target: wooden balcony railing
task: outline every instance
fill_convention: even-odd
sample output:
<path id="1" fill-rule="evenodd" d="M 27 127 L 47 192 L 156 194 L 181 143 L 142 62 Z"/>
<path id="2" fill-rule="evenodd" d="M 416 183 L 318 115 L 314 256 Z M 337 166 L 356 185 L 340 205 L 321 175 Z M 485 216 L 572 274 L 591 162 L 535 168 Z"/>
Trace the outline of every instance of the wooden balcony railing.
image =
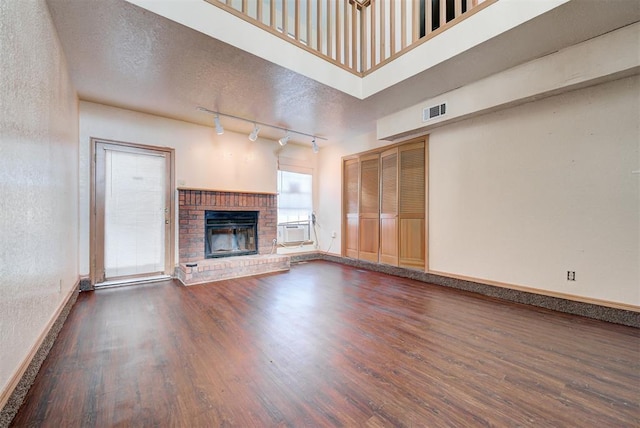
<path id="1" fill-rule="evenodd" d="M 420 44 L 430 39 L 468 17 L 498 0 L 204 0 L 270 32 L 359 76 L 364 76 Z"/>

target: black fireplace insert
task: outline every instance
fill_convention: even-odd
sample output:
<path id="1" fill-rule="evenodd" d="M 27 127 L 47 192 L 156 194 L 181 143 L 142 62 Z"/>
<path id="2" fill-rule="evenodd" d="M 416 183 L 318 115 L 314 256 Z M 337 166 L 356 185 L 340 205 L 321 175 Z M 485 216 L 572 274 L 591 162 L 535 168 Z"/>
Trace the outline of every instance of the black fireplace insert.
<path id="1" fill-rule="evenodd" d="M 257 231 L 258 215 L 258 211 L 205 211 L 205 258 L 213 258 L 257 254 L 258 252 L 258 236 Z"/>

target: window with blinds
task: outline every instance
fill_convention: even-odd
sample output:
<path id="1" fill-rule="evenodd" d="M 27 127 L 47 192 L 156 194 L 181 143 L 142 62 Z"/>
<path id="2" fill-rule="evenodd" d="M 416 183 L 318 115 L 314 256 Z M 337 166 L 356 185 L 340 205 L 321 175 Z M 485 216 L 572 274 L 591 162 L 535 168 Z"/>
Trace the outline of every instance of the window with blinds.
<path id="1" fill-rule="evenodd" d="M 306 222 L 310 220 L 313 209 L 312 198 L 312 174 L 307 174 L 278 170 L 278 192 L 277 201 L 278 205 L 277 218 L 278 224 L 297 222 Z"/>

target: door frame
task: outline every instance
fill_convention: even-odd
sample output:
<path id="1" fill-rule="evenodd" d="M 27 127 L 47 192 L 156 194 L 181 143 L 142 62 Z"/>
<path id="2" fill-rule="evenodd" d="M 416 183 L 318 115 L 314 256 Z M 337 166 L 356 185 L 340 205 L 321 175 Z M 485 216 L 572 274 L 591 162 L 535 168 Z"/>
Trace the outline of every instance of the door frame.
<path id="1" fill-rule="evenodd" d="M 97 176 L 97 145 L 102 144 L 122 147 L 124 151 L 135 152 L 139 150 L 162 152 L 169 158 L 169 164 L 166 176 L 168 212 L 165 218 L 169 221 L 168 230 L 165 234 L 165 267 L 164 274 L 174 277 L 175 263 L 175 219 L 176 215 L 175 196 L 176 191 L 175 184 L 175 149 L 168 147 L 153 146 L 91 137 L 90 142 L 91 155 L 90 192 L 90 283 L 94 286 L 102 276 L 99 272 L 100 267 L 98 262 L 99 256 L 104 264 L 104 216 L 98 217 L 99 210 L 105 207 L 98 207 L 97 190 L 98 183 Z"/>

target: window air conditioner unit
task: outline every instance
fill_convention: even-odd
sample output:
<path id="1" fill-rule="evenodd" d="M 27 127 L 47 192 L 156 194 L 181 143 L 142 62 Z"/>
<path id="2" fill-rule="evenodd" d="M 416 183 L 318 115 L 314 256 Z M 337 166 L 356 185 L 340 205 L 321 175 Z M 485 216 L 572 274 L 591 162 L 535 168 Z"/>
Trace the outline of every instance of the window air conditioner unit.
<path id="1" fill-rule="evenodd" d="M 309 231 L 308 226 L 296 225 L 285 225 L 279 226 L 278 235 L 278 241 L 283 244 L 308 241 L 309 239 Z"/>

